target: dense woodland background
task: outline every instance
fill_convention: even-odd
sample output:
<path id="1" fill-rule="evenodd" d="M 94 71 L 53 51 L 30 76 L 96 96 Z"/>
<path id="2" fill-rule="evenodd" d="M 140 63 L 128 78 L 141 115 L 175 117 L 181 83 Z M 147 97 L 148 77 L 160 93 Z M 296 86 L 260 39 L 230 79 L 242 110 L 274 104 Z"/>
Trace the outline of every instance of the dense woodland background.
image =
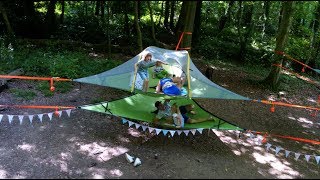
<path id="1" fill-rule="evenodd" d="M 301 72 L 302 66 L 291 61 L 287 61 L 281 56 L 273 52 L 282 51 L 314 68 L 320 67 L 319 60 L 320 40 L 319 31 L 320 9 L 320 1 L 179 1 L 60 1 L 56 0 L 44 1 L 22 0 L 5 0 L 0 2 L 1 19 L 0 17 L 1 42 L 0 49 L 0 73 L 4 74 L 21 67 L 25 70 L 27 75 L 48 76 L 55 76 L 71 78 L 78 78 L 104 71 L 122 63 L 112 55 L 119 53 L 133 57 L 148 46 L 156 46 L 175 50 L 182 32 L 192 32 L 184 35 L 179 48 L 188 50 L 192 56 L 202 57 L 209 64 L 215 60 L 233 62 L 239 65 L 254 65 L 261 68 L 269 68 L 269 73 L 265 78 L 264 82 L 274 88 L 278 87 L 282 80 L 279 76 L 280 68 L 271 64 L 283 64 L 297 72 Z M 309 75 L 316 76 L 306 70 Z"/>

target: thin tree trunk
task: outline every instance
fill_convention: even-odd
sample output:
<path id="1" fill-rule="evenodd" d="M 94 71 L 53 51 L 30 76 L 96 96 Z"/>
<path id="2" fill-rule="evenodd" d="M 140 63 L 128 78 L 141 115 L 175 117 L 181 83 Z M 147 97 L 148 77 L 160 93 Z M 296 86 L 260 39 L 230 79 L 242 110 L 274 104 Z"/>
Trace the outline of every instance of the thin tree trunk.
<path id="1" fill-rule="evenodd" d="M 108 1 L 107 4 L 107 33 L 108 49 L 108 59 L 112 58 L 111 57 L 111 45 L 110 30 L 110 1 Z"/>
<path id="2" fill-rule="evenodd" d="M 177 23 L 175 33 L 176 31 L 177 38 L 179 38 L 184 28 L 184 24 L 183 24 L 185 20 L 187 11 L 186 4 L 187 3 L 183 2 L 182 5 L 180 12 L 179 18 Z"/>
<path id="3" fill-rule="evenodd" d="M 103 1 L 105 0 L 101 1 L 101 16 L 103 19 L 104 15 L 104 11 L 105 7 L 104 9 L 105 3 L 105 1 Z"/>
<path id="4" fill-rule="evenodd" d="M 47 27 L 46 32 L 49 37 L 56 29 L 56 22 L 55 11 L 55 7 L 57 0 L 50 0 L 50 2 L 48 6 L 48 10 L 46 16 L 46 29 Z"/>
<path id="5" fill-rule="evenodd" d="M 64 18 L 65 5 L 65 1 L 63 0 L 61 0 L 61 3 L 60 1 L 62 8 L 60 16 L 60 24 L 63 24 Z"/>
<path id="6" fill-rule="evenodd" d="M 316 10 L 314 14 L 314 19 L 313 23 L 312 28 L 313 35 L 311 37 L 310 46 L 311 52 L 308 61 L 306 63 L 308 63 L 312 66 L 314 66 L 316 65 L 317 49 L 315 46 L 319 40 L 318 35 L 319 26 L 320 18 L 320 1 L 318 1 L 318 4 Z"/>
<path id="7" fill-rule="evenodd" d="M 175 4 L 176 2 L 175 1 L 171 1 L 171 5 L 170 16 L 170 25 L 169 25 L 171 32 L 174 28 L 174 22 L 175 8 Z"/>
<path id="8" fill-rule="evenodd" d="M 161 6 L 161 11 L 158 23 L 158 26 L 160 26 L 162 17 L 163 17 L 164 1 L 162 1 Z"/>
<path id="9" fill-rule="evenodd" d="M 169 22 L 168 24 L 169 16 L 170 2 L 171 1 L 166 1 L 165 6 L 165 13 L 164 22 L 164 26 L 168 31 L 169 27 Z"/>
<path id="10" fill-rule="evenodd" d="M 95 11 L 95 15 L 98 16 L 99 16 L 100 8 L 100 1 L 96 1 Z"/>
<path id="11" fill-rule="evenodd" d="M 15 47 L 14 33 L 9 20 L 5 9 L 1 1 L 0 2 L 0 13 L 1 13 L 3 18 L 6 25 L 8 36 L 7 42 L 9 42 L 4 45 L 7 46 L 8 46 L 10 42 L 11 44 L 12 42 L 13 47 Z"/>
<path id="12" fill-rule="evenodd" d="M 263 27 L 261 35 L 262 35 L 262 37 L 263 39 L 266 32 L 266 29 L 269 29 L 270 28 L 269 21 L 270 7 L 270 3 L 272 3 L 268 1 L 264 1 L 264 8 L 265 10 L 263 16 L 264 20 Z"/>
<path id="13" fill-rule="evenodd" d="M 129 21 L 128 14 L 128 7 L 126 6 L 124 6 L 124 31 L 126 35 L 126 38 L 129 39 L 130 35 Z"/>
<path id="14" fill-rule="evenodd" d="M 137 34 L 137 40 L 138 50 L 141 52 L 143 49 L 142 40 L 142 36 L 139 24 L 138 17 L 138 3 L 139 2 L 135 1 L 135 13 L 134 18 Z"/>
<path id="15" fill-rule="evenodd" d="M 201 24 L 201 14 L 202 4 L 202 0 L 201 1 L 197 1 L 196 10 L 195 18 L 194 27 L 192 39 L 192 42 L 195 46 L 198 43 L 199 39 L 200 30 Z"/>
<path id="16" fill-rule="evenodd" d="M 230 10 L 232 7 L 235 1 L 233 0 L 231 1 L 230 1 L 224 15 L 222 15 L 219 21 L 218 26 L 218 33 L 220 33 L 224 28 L 229 16 L 230 16 L 230 11 L 232 10 Z"/>
<path id="17" fill-rule="evenodd" d="M 284 1 L 283 3 L 282 1 L 282 6 L 281 11 L 282 11 L 281 15 L 282 15 L 281 19 L 276 40 L 276 44 L 275 51 L 278 51 L 283 52 L 285 48 L 285 44 L 287 40 L 291 23 L 293 10 L 293 2 L 291 1 Z M 269 74 L 265 80 L 264 81 L 269 84 L 270 84 L 273 89 L 277 89 L 279 85 L 280 67 L 276 66 L 272 66 Z M 283 60 L 281 55 L 280 55 L 276 53 L 274 57 L 274 61 L 273 64 L 278 64 L 282 65 Z"/>
<path id="18" fill-rule="evenodd" d="M 147 1 L 147 4 L 150 12 L 150 16 L 152 29 L 152 37 L 156 42 L 157 40 L 155 36 L 155 30 L 154 26 L 153 13 L 150 3 L 150 1 Z"/>

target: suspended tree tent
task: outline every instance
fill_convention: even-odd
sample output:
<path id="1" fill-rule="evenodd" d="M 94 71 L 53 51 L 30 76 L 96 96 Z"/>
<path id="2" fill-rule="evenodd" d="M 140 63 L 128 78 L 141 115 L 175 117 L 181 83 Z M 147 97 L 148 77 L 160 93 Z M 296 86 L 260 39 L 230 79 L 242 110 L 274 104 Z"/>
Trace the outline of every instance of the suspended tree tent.
<path id="1" fill-rule="evenodd" d="M 115 88 L 133 92 L 134 95 L 121 99 L 108 102 L 103 102 L 96 104 L 82 106 L 79 108 L 83 109 L 105 113 L 146 122 L 152 122 L 155 114 L 151 113 L 155 108 L 154 103 L 159 100 L 162 101 L 166 98 L 170 98 L 172 103 L 177 103 L 177 105 L 194 104 L 197 115 L 188 115 L 192 118 L 200 118 L 214 116 L 214 120 L 195 124 L 185 124 L 185 129 L 194 128 L 207 128 L 231 130 L 240 130 L 242 129 L 208 112 L 199 106 L 193 99 L 204 98 L 238 100 L 251 100 L 226 89 L 212 82 L 201 73 L 193 63 L 187 51 L 181 51 L 169 50 L 156 47 L 150 46 L 134 57 L 126 62 L 110 70 L 94 75 L 72 80 L 74 81 L 84 83 L 88 83 Z M 135 72 L 134 65 L 136 63 L 143 58 L 148 53 L 152 53 L 153 59 L 157 59 L 167 63 L 164 68 L 171 74 L 178 76 L 184 76 L 187 80 L 184 87 L 186 94 L 181 96 L 168 96 L 155 93 L 155 87 L 160 79 L 153 79 L 150 74 L 149 90 L 145 93 L 141 91 L 142 83 L 141 77 Z M 152 67 L 148 69 L 151 74 Z"/>

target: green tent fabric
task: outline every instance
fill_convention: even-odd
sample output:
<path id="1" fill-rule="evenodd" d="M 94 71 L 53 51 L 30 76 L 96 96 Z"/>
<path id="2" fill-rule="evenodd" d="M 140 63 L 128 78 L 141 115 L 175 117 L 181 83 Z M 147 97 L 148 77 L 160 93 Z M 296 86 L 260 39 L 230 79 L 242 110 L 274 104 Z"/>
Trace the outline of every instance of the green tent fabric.
<path id="1" fill-rule="evenodd" d="M 108 102 L 102 102 L 97 104 L 81 106 L 80 108 L 82 109 L 99 112 L 131 119 L 146 122 L 152 122 L 155 114 L 151 112 L 155 110 L 154 103 L 159 100 L 163 102 L 165 97 L 154 97 L 142 94 L 136 94 L 131 96 L 121 99 Z M 191 104 L 196 105 L 194 110 L 198 113 L 192 116 L 190 113 L 189 117 L 194 118 L 205 118 L 210 116 L 214 116 L 214 120 L 207 121 L 199 123 L 193 124 L 185 124 L 184 130 L 185 129 L 208 128 L 212 129 L 229 130 L 244 130 L 236 126 L 218 117 L 217 117 L 201 108 L 196 102 L 191 99 L 187 98 L 175 98 L 173 97 L 170 103 L 177 103 L 178 106 L 182 105 Z"/>

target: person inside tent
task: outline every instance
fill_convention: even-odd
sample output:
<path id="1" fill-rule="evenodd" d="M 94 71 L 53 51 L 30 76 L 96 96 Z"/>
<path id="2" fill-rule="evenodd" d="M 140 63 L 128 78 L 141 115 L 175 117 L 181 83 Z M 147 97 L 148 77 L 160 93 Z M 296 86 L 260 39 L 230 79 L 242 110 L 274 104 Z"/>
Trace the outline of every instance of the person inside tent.
<path id="1" fill-rule="evenodd" d="M 155 66 L 156 62 L 167 64 L 159 60 L 154 60 L 152 59 L 152 55 L 151 53 L 147 53 L 144 58 L 136 63 L 135 64 L 135 70 L 139 75 L 143 81 L 142 90 L 142 91 L 147 92 L 149 85 L 149 77 L 148 68 L 154 66 Z"/>
<path id="2" fill-rule="evenodd" d="M 154 119 L 154 124 L 159 124 L 160 119 L 164 118 L 166 120 L 165 124 L 174 124 L 176 128 L 183 128 L 185 123 L 190 123 L 190 124 L 203 122 L 205 121 L 214 120 L 213 116 L 209 116 L 208 118 L 196 118 L 198 119 L 188 117 L 188 113 L 195 115 L 196 113 L 194 110 L 194 105 L 192 104 L 181 105 L 179 108 L 175 102 L 171 107 L 170 103 L 170 99 L 166 99 L 163 104 L 160 100 L 155 102 L 155 107 L 157 108 L 153 113 L 157 114 L 156 115 Z"/>
<path id="3" fill-rule="evenodd" d="M 181 89 L 184 83 L 184 82 L 183 78 L 174 76 L 171 78 L 166 78 L 160 79 L 156 87 L 156 93 L 163 93 L 167 95 L 173 96 L 182 95 L 182 89 Z"/>
<path id="4" fill-rule="evenodd" d="M 162 65 L 163 63 L 159 61 L 157 61 L 154 67 L 153 72 L 153 78 L 156 78 L 160 79 L 171 76 L 168 72 L 168 71 L 165 70 Z"/>

